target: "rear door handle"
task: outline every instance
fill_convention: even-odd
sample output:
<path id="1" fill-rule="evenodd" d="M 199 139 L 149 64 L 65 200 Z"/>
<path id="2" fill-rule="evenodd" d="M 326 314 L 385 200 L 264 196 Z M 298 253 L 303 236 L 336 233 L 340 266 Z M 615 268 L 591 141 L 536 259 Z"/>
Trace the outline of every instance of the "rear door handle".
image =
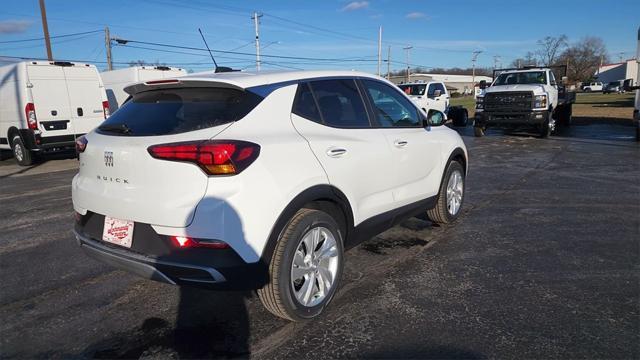
<path id="1" fill-rule="evenodd" d="M 398 147 L 404 147 L 409 143 L 405 140 L 396 140 L 394 143 L 395 146 Z"/>
<path id="2" fill-rule="evenodd" d="M 346 149 L 342 148 L 330 147 L 332 148 L 327 149 L 327 152 L 326 152 L 329 157 L 339 157 L 345 154 L 347 151 Z"/>

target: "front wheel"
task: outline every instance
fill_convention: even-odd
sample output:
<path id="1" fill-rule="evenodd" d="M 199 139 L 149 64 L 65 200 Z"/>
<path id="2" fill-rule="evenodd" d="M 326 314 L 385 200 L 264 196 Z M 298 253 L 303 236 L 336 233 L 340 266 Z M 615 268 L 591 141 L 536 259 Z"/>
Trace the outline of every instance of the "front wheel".
<path id="1" fill-rule="evenodd" d="M 265 308 L 277 316 L 294 321 L 301 321 L 317 317 L 331 301 L 338 287 L 343 269 L 343 238 L 339 226 L 331 216 L 324 212 L 317 210 L 303 208 L 296 213 L 282 231 L 269 267 L 270 282 L 257 292 Z"/>
<path id="2" fill-rule="evenodd" d="M 465 172 L 462 164 L 455 160 L 449 163 L 439 190 L 437 202 L 435 207 L 427 211 L 427 216 L 432 222 L 444 224 L 452 222 L 457 219 L 461 211 L 464 200 Z"/>

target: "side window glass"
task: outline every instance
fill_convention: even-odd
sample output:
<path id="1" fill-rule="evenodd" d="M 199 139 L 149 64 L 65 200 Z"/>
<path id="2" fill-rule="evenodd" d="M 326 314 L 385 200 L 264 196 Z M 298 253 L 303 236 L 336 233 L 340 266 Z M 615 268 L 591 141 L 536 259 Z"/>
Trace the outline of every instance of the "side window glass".
<path id="1" fill-rule="evenodd" d="M 369 119 L 362 99 L 355 82 L 353 79 L 341 79 L 337 80 L 324 80 L 314 81 L 310 83 L 312 89 L 318 104 L 325 125 L 344 128 L 359 128 L 370 127 Z"/>
<path id="2" fill-rule="evenodd" d="M 381 82 L 369 80 L 363 80 L 362 82 L 368 93 L 372 101 L 378 123 L 383 127 L 422 127 L 422 121 L 416 107 L 405 97 L 398 91 L 388 85 Z"/>
<path id="3" fill-rule="evenodd" d="M 311 91 L 307 83 L 299 83 L 293 106 L 292 112 L 297 115 L 318 123 L 322 123 L 321 117 Z"/>
<path id="4" fill-rule="evenodd" d="M 435 84 L 430 84 L 428 88 L 427 95 L 429 97 L 433 97 L 434 93 L 436 89 Z"/>

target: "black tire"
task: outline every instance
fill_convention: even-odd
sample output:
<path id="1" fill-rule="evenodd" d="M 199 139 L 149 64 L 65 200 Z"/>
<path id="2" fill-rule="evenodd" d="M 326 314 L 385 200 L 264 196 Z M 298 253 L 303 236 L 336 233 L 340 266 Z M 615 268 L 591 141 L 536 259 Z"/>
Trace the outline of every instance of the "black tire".
<path id="1" fill-rule="evenodd" d="M 547 118 L 544 123 L 540 126 L 539 133 L 539 137 L 542 138 L 547 138 L 551 135 L 552 131 L 550 124 L 552 117 L 553 112 L 550 110 L 548 113 Z"/>
<path id="2" fill-rule="evenodd" d="M 572 120 L 572 108 L 569 104 L 569 106 L 566 105 L 559 108 L 556 110 L 557 114 L 557 124 L 563 126 L 563 127 L 567 127 L 571 126 Z"/>
<path id="3" fill-rule="evenodd" d="M 12 140 L 12 147 L 13 155 L 19 165 L 24 166 L 29 166 L 33 164 L 34 157 L 32 152 L 26 148 L 22 140 L 19 136 L 15 136 Z"/>
<path id="4" fill-rule="evenodd" d="M 329 215 L 323 211 L 303 208 L 295 214 L 281 232 L 269 266 L 269 283 L 257 291 L 259 298 L 266 309 L 278 317 L 293 321 L 304 321 L 315 317 L 321 314 L 325 307 L 329 304 L 339 287 L 343 269 L 344 256 L 343 233 L 335 220 Z M 316 227 L 323 227 L 329 230 L 336 239 L 338 264 L 334 282 L 328 293 L 321 302 L 311 308 L 303 305 L 296 299 L 291 279 L 291 268 L 296 250 L 303 237 L 307 232 Z"/>
<path id="5" fill-rule="evenodd" d="M 453 125 L 457 127 L 463 127 L 467 126 L 468 122 L 468 114 L 466 110 L 467 109 L 456 109 L 452 117 L 453 119 Z"/>
<path id="6" fill-rule="evenodd" d="M 435 207 L 427 211 L 428 218 L 433 222 L 441 224 L 447 224 L 456 220 L 459 216 L 464 202 L 465 178 L 465 172 L 463 166 L 457 161 L 453 160 L 448 165 L 439 190 L 437 202 Z M 459 207 L 455 214 L 450 213 L 447 202 L 447 188 L 449 181 L 452 175 L 457 172 L 460 174 L 462 179 L 462 195 Z"/>
<path id="7" fill-rule="evenodd" d="M 485 136 L 485 128 L 478 126 L 474 126 L 474 133 L 475 137 L 481 137 Z"/>

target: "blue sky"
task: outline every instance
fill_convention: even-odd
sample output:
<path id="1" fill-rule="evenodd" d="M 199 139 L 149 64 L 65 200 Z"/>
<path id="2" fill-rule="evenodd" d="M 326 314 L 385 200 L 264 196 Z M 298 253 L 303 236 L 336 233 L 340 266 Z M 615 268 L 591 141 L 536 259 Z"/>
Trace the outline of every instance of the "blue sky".
<path id="1" fill-rule="evenodd" d="M 514 59 L 536 48 L 536 40 L 548 35 L 566 34 L 572 42 L 586 36 L 599 36 L 604 40 L 612 59 L 634 57 L 637 30 L 640 25 L 640 0 L 595 1 L 591 0 L 481 1 L 462 0 L 456 1 L 381 0 L 355 1 L 330 0 L 324 1 L 268 1 L 145 0 L 133 1 L 47 0 L 47 7 L 51 36 L 104 29 L 108 24 L 112 35 L 126 39 L 201 48 L 203 44 L 197 30 L 198 26 L 204 31 L 211 49 L 255 53 L 252 11 L 265 14 L 260 18 L 262 53 L 267 55 L 335 59 L 330 61 L 263 58 L 265 69 L 292 68 L 316 69 L 323 68 L 357 69 L 372 72 L 376 71 L 378 26 L 383 26 L 383 58 L 387 57 L 387 48 L 391 46 L 392 69 L 402 69 L 406 55 L 403 46 L 411 45 L 411 63 L 428 67 L 469 67 L 473 50 L 483 50 L 478 59 L 478 66 L 492 67 L 497 56 L 499 65 L 507 65 Z M 7 41 L 43 37 L 37 0 L 4 0 L 0 10 L 0 56 L 46 57 L 43 41 L 1 43 Z M 210 69 L 210 60 L 206 53 L 195 50 L 173 49 L 129 42 L 128 46 L 113 46 L 113 55 L 117 68 L 132 60 L 158 61 L 199 71 Z M 55 58 L 102 62 L 106 60 L 103 32 L 97 32 L 73 37 L 54 39 L 52 45 Z M 219 64 L 239 68 L 254 69 L 255 56 L 217 53 L 216 58 Z M 184 53 L 169 53 L 140 47 L 169 50 Z"/>

